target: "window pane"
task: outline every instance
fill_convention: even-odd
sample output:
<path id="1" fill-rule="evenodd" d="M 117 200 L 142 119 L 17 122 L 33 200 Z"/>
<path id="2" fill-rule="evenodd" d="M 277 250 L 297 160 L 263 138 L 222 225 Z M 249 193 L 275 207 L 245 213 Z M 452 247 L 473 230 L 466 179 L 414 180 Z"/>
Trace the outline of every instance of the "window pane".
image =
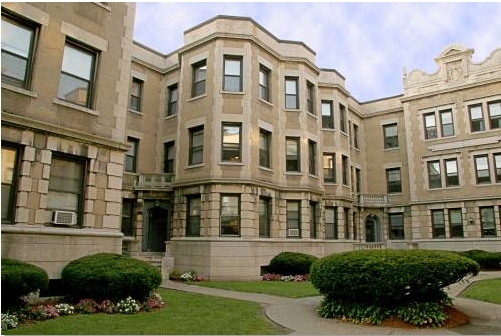
<path id="1" fill-rule="evenodd" d="M 226 59 L 225 62 L 225 75 L 240 76 L 240 71 L 241 67 L 240 64 L 241 64 L 240 60 L 232 60 Z"/>
<path id="2" fill-rule="evenodd" d="M 297 81 L 295 80 L 286 80 L 286 94 L 295 95 L 296 95 L 297 85 Z"/>
<path id="3" fill-rule="evenodd" d="M 286 95 L 286 108 L 297 108 L 297 100 L 295 95 L 293 96 L 288 95 L 287 97 Z"/>
<path id="4" fill-rule="evenodd" d="M 2 64 L 2 76 L 7 76 L 17 81 L 11 84 L 18 85 L 22 85 L 25 79 L 27 67 L 27 60 L 4 52 L 2 52 L 2 56 L 1 60 Z M 7 79 L 9 83 L 10 81 Z"/>
<path id="5" fill-rule="evenodd" d="M 492 102 L 494 103 L 489 103 L 489 115 L 492 117 L 497 116 L 501 116 L 501 102 Z"/>
<path id="6" fill-rule="evenodd" d="M 471 119 L 483 119 L 482 110 L 481 106 L 473 106 L 471 107 L 470 108 L 470 113 Z"/>
<path id="7" fill-rule="evenodd" d="M 497 236 L 496 231 L 495 219 L 494 214 L 494 207 L 482 207 L 484 208 L 480 208 L 482 235 L 484 237 L 493 237 Z"/>
<path id="8" fill-rule="evenodd" d="M 195 69 L 195 81 L 197 82 L 202 81 L 206 79 L 206 66 L 204 65 Z"/>
<path id="9" fill-rule="evenodd" d="M 224 90 L 226 91 L 230 91 L 235 92 L 241 91 L 240 84 L 240 77 L 237 77 L 225 76 L 224 86 Z"/>
<path id="10" fill-rule="evenodd" d="M 62 71 L 72 74 L 83 79 L 90 80 L 92 75 L 93 55 L 89 53 L 73 47 L 69 45 L 66 45 L 64 51 L 63 62 L 62 67 Z"/>
<path id="11" fill-rule="evenodd" d="M 87 100 L 89 85 L 89 83 L 85 81 L 69 75 L 61 73 L 60 83 L 58 97 L 65 100 L 75 102 L 75 103 L 83 106 L 87 105 Z"/>
<path id="12" fill-rule="evenodd" d="M 33 37 L 33 31 L 24 27 L 22 27 L 6 21 L 2 17 L 2 29 L 1 46 L 2 50 L 5 50 L 25 58 L 29 57 L 31 41 Z M 2 74 L 4 69 L 2 63 Z"/>
<path id="13" fill-rule="evenodd" d="M 495 154 L 494 156 L 495 168 L 496 182 L 501 182 L 501 154 Z"/>

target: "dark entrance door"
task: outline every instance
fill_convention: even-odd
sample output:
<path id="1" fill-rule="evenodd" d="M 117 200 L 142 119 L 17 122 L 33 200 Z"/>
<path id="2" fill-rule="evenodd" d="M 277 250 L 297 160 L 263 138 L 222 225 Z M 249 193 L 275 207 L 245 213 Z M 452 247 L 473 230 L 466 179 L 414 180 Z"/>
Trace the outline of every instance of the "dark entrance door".
<path id="1" fill-rule="evenodd" d="M 144 242 L 144 250 L 147 252 L 165 252 L 165 241 L 168 240 L 169 225 L 168 220 L 168 210 L 158 206 L 156 206 L 147 210 L 146 236 Z"/>
<path id="2" fill-rule="evenodd" d="M 366 218 L 365 223 L 365 228 L 366 242 L 380 242 L 381 238 L 380 225 L 378 217 L 373 215 L 371 215 Z"/>

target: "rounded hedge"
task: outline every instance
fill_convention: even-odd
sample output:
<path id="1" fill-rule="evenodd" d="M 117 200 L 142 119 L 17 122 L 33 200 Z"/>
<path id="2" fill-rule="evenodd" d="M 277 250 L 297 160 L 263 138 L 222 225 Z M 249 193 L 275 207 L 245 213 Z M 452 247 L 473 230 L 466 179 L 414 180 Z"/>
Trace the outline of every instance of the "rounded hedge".
<path id="1" fill-rule="evenodd" d="M 2 306 L 2 310 L 21 305 L 24 304 L 20 297 L 38 290 L 44 290 L 48 287 L 49 280 L 47 272 L 43 269 L 37 266 L 28 263 L 13 259 L 1 258 L 1 276 L 2 296 L 1 300 Z"/>
<path id="2" fill-rule="evenodd" d="M 309 274 L 311 265 L 315 262 L 318 258 L 312 255 L 302 253 L 294 252 L 281 252 L 272 259 L 268 267 L 268 272 L 284 275 L 302 275 Z"/>
<path id="3" fill-rule="evenodd" d="M 107 299 L 114 301 L 124 299 L 130 296 L 137 300 L 141 301 L 148 297 L 149 293 L 158 288 L 162 280 L 161 272 L 158 269 L 147 262 L 121 255 L 109 253 L 99 253 L 80 258 L 72 261 L 63 268 L 62 275 L 62 286 L 63 286 L 68 298 L 76 301 L 85 298 L 100 301 Z"/>
<path id="4" fill-rule="evenodd" d="M 456 252 L 461 255 L 469 258 L 477 262 L 483 270 L 497 270 L 501 269 L 501 252 L 492 252 L 481 250 L 470 250 L 468 251 Z"/>
<path id="5" fill-rule="evenodd" d="M 386 306 L 396 306 L 410 302 L 440 302 L 447 297 L 442 288 L 457 282 L 469 274 L 476 275 L 480 269 L 476 262 L 452 252 L 424 250 L 366 250 L 341 253 L 324 257 L 313 264 L 311 270 L 311 282 L 328 300 L 338 302 L 363 303 L 367 305 Z"/>

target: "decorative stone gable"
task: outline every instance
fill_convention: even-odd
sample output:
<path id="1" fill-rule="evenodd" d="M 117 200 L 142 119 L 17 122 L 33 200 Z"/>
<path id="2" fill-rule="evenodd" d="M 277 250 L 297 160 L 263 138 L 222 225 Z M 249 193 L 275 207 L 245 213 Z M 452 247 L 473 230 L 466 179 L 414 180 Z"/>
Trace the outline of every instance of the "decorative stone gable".
<path id="1" fill-rule="evenodd" d="M 451 44 L 445 48 L 435 60 L 438 66 L 438 70 L 432 74 L 428 74 L 420 70 L 412 70 L 408 75 L 405 69 L 403 78 L 404 86 L 404 96 L 407 97 L 424 94 L 442 92 L 452 89 L 457 89 L 462 86 L 483 84 L 493 80 L 498 80 L 501 74 L 501 49 L 494 50 L 490 56 L 484 61 L 480 63 L 472 63 L 472 57 L 474 50 L 457 44 Z"/>

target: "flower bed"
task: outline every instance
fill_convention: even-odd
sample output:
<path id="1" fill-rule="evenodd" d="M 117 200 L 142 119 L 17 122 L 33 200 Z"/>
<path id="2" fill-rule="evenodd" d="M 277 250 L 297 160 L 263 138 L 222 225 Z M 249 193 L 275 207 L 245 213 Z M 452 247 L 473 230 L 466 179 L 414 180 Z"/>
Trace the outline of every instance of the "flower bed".
<path id="1" fill-rule="evenodd" d="M 117 313 L 124 314 L 134 314 L 140 312 L 148 312 L 157 309 L 162 308 L 165 304 L 161 296 L 157 292 L 152 292 L 146 300 L 142 303 L 137 301 L 130 296 L 115 303 L 109 300 L 104 300 L 99 303 L 92 299 L 83 299 L 78 302 L 74 306 L 67 303 L 51 304 L 44 304 L 32 306 L 25 306 L 20 308 L 13 312 L 1 314 L 2 326 L 2 330 L 12 329 L 17 327 L 21 323 L 25 323 L 31 321 L 41 321 L 49 319 L 57 318 L 64 315 L 102 313 L 113 314 Z"/>
<path id="2" fill-rule="evenodd" d="M 303 275 L 284 275 L 272 273 L 267 273 L 262 276 L 262 280 L 265 281 L 283 281 L 287 282 L 291 281 L 296 282 L 300 282 L 309 281 L 309 274 Z"/>

